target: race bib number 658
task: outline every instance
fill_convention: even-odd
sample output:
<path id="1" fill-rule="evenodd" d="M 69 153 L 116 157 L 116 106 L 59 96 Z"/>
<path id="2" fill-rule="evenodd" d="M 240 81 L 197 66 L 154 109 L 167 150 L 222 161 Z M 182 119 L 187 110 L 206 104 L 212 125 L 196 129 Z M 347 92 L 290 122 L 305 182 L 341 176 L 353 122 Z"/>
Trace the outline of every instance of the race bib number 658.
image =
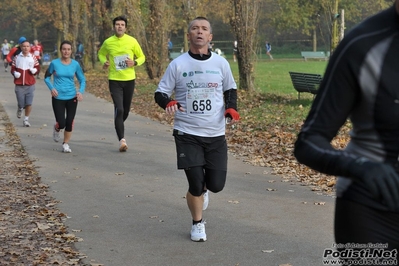
<path id="1" fill-rule="evenodd" d="M 187 106 L 187 110 L 189 114 L 210 115 L 214 114 L 214 111 L 213 104 L 215 100 L 215 89 L 213 88 L 199 88 L 197 89 L 189 89 L 186 96 Z"/>

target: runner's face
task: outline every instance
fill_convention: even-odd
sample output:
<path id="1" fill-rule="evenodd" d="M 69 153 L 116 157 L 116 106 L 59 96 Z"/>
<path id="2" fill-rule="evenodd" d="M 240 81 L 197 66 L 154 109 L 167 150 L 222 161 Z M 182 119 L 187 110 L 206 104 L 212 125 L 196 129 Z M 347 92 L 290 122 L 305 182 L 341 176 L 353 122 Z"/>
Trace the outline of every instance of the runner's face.
<path id="1" fill-rule="evenodd" d="M 188 37 L 188 41 L 190 42 L 190 46 L 194 46 L 192 47 L 198 49 L 204 48 L 208 49 L 208 44 L 212 39 L 211 27 L 209 22 L 205 20 L 195 20 L 192 25 L 187 35 Z"/>
<path id="2" fill-rule="evenodd" d="M 126 26 L 125 21 L 121 20 L 120 21 L 116 21 L 114 27 L 115 33 L 118 37 L 122 37 L 125 34 L 126 30 Z"/>
<path id="3" fill-rule="evenodd" d="M 61 48 L 61 52 L 62 58 L 66 59 L 71 57 L 72 52 L 72 48 L 71 45 L 67 44 L 63 44 Z"/>
<path id="4" fill-rule="evenodd" d="M 23 54 L 26 55 L 30 52 L 30 43 L 28 42 L 23 42 L 20 46 Z"/>

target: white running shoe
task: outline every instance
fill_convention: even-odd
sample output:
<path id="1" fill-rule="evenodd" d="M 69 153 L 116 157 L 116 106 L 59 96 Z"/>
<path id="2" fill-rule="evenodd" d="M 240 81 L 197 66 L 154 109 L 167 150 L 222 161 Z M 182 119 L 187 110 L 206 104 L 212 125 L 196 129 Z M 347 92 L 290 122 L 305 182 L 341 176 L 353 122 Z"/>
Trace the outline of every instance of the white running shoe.
<path id="1" fill-rule="evenodd" d="M 127 143 L 126 145 L 126 141 L 125 139 L 121 139 L 120 142 L 120 146 L 119 151 L 121 152 L 125 152 L 128 148 Z"/>
<path id="2" fill-rule="evenodd" d="M 24 126 L 26 127 L 30 127 L 31 125 L 28 120 L 24 120 L 23 123 Z"/>
<path id="3" fill-rule="evenodd" d="M 62 146 L 63 152 L 66 153 L 71 153 L 71 150 L 68 144 L 66 143 L 65 142 Z"/>
<path id="4" fill-rule="evenodd" d="M 197 242 L 203 242 L 207 240 L 205 230 L 205 223 L 203 220 L 202 222 L 192 225 L 191 234 L 191 240 Z"/>
<path id="5" fill-rule="evenodd" d="M 206 210 L 208 206 L 209 202 L 209 194 L 207 189 L 206 191 L 203 195 L 203 210 Z"/>
<path id="6" fill-rule="evenodd" d="M 22 111 L 23 109 L 18 108 L 17 113 L 17 118 L 21 118 L 22 114 Z"/>
<path id="7" fill-rule="evenodd" d="M 60 131 L 56 131 L 55 125 L 54 124 L 53 131 L 53 139 L 55 142 L 59 142 L 60 138 Z"/>

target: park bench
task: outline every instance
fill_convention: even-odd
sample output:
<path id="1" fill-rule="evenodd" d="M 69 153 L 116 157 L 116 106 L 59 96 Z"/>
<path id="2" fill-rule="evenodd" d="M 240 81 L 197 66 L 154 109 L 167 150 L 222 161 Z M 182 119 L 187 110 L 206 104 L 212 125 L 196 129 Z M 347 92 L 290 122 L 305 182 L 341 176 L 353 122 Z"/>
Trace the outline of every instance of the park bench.
<path id="1" fill-rule="evenodd" d="M 181 53 L 179 52 L 171 52 L 170 55 L 170 60 L 176 59 L 177 57 L 181 55 Z"/>
<path id="2" fill-rule="evenodd" d="M 294 88 L 298 93 L 298 99 L 300 99 L 300 93 L 303 92 L 307 92 L 316 95 L 319 87 L 322 80 L 322 75 L 318 74 L 303 73 L 295 72 L 289 72 L 292 82 Z"/>
<path id="3" fill-rule="evenodd" d="M 317 52 L 309 51 L 303 51 L 302 50 L 301 55 L 304 59 L 306 62 L 306 60 L 311 58 L 312 59 L 322 59 L 326 60 L 328 59 L 328 55 L 326 55 L 326 53 L 322 51 L 315 51 Z"/>

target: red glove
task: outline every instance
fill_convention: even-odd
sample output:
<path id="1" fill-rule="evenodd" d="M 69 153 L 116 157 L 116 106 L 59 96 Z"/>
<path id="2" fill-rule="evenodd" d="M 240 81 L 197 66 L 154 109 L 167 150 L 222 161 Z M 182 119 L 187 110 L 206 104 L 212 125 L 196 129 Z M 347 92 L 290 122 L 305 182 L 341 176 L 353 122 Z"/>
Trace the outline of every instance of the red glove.
<path id="1" fill-rule="evenodd" d="M 179 109 L 181 106 L 176 100 L 172 100 L 167 104 L 166 108 L 176 105 L 177 105 Z"/>
<path id="2" fill-rule="evenodd" d="M 236 120 L 236 121 L 240 120 L 240 116 L 238 112 L 234 109 L 233 108 L 229 108 L 225 111 L 224 116 L 233 119 L 231 120 Z"/>

